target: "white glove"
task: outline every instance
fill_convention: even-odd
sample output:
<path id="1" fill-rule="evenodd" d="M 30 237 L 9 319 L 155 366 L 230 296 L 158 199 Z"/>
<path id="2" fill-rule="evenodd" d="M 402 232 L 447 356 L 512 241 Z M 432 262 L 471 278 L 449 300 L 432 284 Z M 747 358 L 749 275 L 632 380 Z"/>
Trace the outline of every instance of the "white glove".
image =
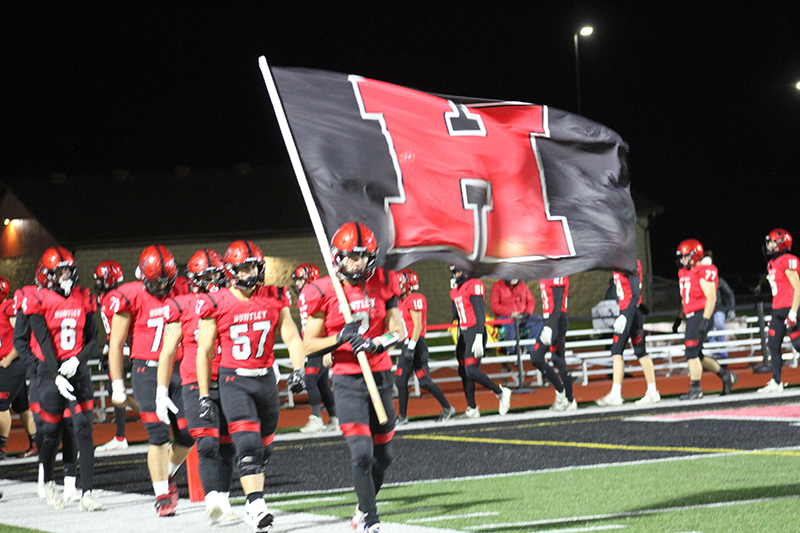
<path id="1" fill-rule="evenodd" d="M 113 380 L 111 384 L 112 392 L 111 398 L 113 404 L 117 405 L 121 405 L 125 403 L 127 399 L 126 389 L 123 379 Z"/>
<path id="2" fill-rule="evenodd" d="M 552 329 L 548 326 L 544 326 L 540 333 L 539 337 L 539 341 L 546 346 L 550 346 L 552 341 Z"/>
<path id="3" fill-rule="evenodd" d="M 618 316 L 613 325 L 613 329 L 616 334 L 624 334 L 627 323 L 627 316 L 623 315 Z"/>
<path id="4" fill-rule="evenodd" d="M 484 354 L 483 339 L 483 334 L 476 334 L 474 342 L 472 346 L 472 351 L 473 355 L 477 358 L 481 358 Z"/>
<path id="5" fill-rule="evenodd" d="M 63 376 L 69 379 L 73 377 L 76 373 L 80 362 L 77 357 L 73 357 L 63 361 L 59 368 L 59 373 Z"/>
<path id="6" fill-rule="evenodd" d="M 797 323 L 797 312 L 795 311 L 790 310 L 788 313 L 787 318 L 785 322 L 789 328 L 793 328 Z"/>
<path id="7" fill-rule="evenodd" d="M 273 368 L 274 373 L 276 382 L 276 384 L 281 382 L 282 376 L 279 365 L 278 365 L 277 361 L 275 361 L 272 368 Z"/>
<path id="8" fill-rule="evenodd" d="M 160 421 L 168 425 L 170 424 L 169 414 L 170 410 L 175 415 L 179 411 L 177 407 L 168 396 L 168 388 L 165 386 L 157 386 L 156 391 L 156 414 Z"/>
<path id="9" fill-rule="evenodd" d="M 55 383 L 58 389 L 60 394 L 65 398 L 71 401 L 75 401 L 76 397 L 71 393 L 74 389 L 74 388 L 67 378 L 60 374 L 55 377 Z"/>

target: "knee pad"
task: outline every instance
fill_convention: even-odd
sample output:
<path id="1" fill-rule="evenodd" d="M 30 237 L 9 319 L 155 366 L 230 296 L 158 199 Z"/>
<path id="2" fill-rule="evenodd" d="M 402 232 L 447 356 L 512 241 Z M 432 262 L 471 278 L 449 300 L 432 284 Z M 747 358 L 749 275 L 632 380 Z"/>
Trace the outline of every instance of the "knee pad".
<path id="1" fill-rule="evenodd" d="M 264 467 L 262 461 L 262 453 L 252 453 L 252 452 L 245 455 L 240 454 L 237 461 L 241 477 L 263 473 Z"/>
<path id="2" fill-rule="evenodd" d="M 465 373 L 467 378 L 473 381 L 479 378 L 480 372 L 478 365 L 470 365 L 465 367 Z"/>
<path id="3" fill-rule="evenodd" d="M 374 467 L 380 470 L 386 470 L 393 463 L 393 456 L 390 443 L 383 445 L 374 446 Z"/>
<path id="4" fill-rule="evenodd" d="M 358 436 L 354 437 L 347 437 L 347 439 L 351 455 L 351 463 L 354 468 L 365 471 L 371 470 L 373 462 L 373 446 L 371 437 L 363 436 Z"/>
<path id="5" fill-rule="evenodd" d="M 418 377 L 420 386 L 423 390 L 429 391 L 435 386 L 435 384 L 429 375 L 426 373 L 423 377 L 419 378 Z"/>
<path id="6" fill-rule="evenodd" d="M 220 443 L 218 448 L 220 456 L 223 460 L 228 461 L 234 457 L 236 452 L 233 444 L 224 444 Z"/>
<path id="7" fill-rule="evenodd" d="M 209 457 L 213 457 L 217 455 L 221 447 L 218 439 L 214 437 L 204 436 L 196 440 L 197 451 L 198 455 Z"/>
<path id="8" fill-rule="evenodd" d="M 160 446 L 169 443 L 170 437 L 170 430 L 168 426 L 160 422 L 146 422 L 144 425 L 147 432 L 149 445 Z"/>

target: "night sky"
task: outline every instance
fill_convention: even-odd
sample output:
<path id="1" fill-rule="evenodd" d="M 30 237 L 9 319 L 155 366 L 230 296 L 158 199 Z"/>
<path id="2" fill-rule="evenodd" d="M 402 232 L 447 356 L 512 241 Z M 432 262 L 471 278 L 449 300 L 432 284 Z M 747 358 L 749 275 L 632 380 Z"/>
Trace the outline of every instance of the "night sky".
<path id="1" fill-rule="evenodd" d="M 235 2 L 46 3 L 3 3 L 1 11 L 4 146 L 0 177 L 41 218 L 79 206 L 88 226 L 106 228 L 87 233 L 103 241 L 118 231 L 145 238 L 190 232 L 188 220 L 240 201 L 229 221 L 244 232 L 310 225 L 292 181 L 269 186 L 271 206 L 280 205 L 282 222 L 247 214 L 259 208 L 247 177 L 218 191 L 207 178 L 160 184 L 146 177 L 148 172 L 171 172 L 175 164 L 201 168 L 232 168 L 238 161 L 258 165 L 289 165 L 257 65 L 258 55 L 266 55 L 272 66 L 298 66 L 357 74 L 435 93 L 532 102 L 577 112 L 574 32 L 587 23 L 595 28 L 592 36 L 580 40 L 580 77 L 583 115 L 613 128 L 629 143 L 632 186 L 665 208 L 651 225 L 655 274 L 675 278 L 674 253 L 679 240 L 695 237 L 713 251 L 722 276 L 744 292 L 766 268 L 760 251 L 764 235 L 775 227 L 784 227 L 800 238 L 797 195 L 800 158 L 800 2 L 670 2 L 668 7 L 652 7 L 653 2 L 461 2 L 431 1 L 422 2 Z M 127 202 L 191 197 L 192 212 L 159 208 L 164 215 L 132 221 L 119 213 L 131 211 Z M 126 168 L 140 178 L 122 184 L 111 179 L 114 168 Z M 113 222 L 99 224 L 110 196 L 119 208 Z M 68 184 L 53 184 L 54 171 L 68 176 Z"/>

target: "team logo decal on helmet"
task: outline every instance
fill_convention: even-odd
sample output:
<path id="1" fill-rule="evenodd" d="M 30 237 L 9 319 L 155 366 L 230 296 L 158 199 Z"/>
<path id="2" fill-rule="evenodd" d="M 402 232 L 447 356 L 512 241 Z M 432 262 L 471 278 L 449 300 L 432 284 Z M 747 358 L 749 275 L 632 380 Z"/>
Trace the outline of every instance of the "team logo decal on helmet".
<path id="1" fill-rule="evenodd" d="M 331 252 L 334 269 L 339 277 L 354 283 L 358 283 L 369 278 L 375 271 L 378 255 L 378 245 L 376 237 L 370 229 L 362 223 L 356 222 L 347 222 L 338 229 L 331 241 Z M 361 260 L 366 257 L 366 264 L 362 265 Z M 350 259 L 350 264 L 345 263 L 346 259 Z"/>
<path id="2" fill-rule="evenodd" d="M 676 253 L 677 258 L 676 262 L 679 268 L 692 268 L 704 258 L 704 252 L 702 244 L 697 239 L 688 239 L 681 242 L 678 247 Z M 683 264 L 683 257 L 689 256 L 688 264 Z"/>
<path id="3" fill-rule="evenodd" d="M 199 292 L 208 292 L 216 289 L 225 284 L 226 277 L 222 257 L 215 251 L 211 249 L 201 249 L 194 253 L 187 264 L 186 275 L 193 289 Z"/>
<path id="4" fill-rule="evenodd" d="M 265 264 L 263 255 L 259 248 L 251 241 L 240 240 L 232 243 L 224 254 L 223 259 L 225 274 L 231 287 L 243 290 L 249 290 L 264 282 L 264 276 Z"/>
<path id="5" fill-rule="evenodd" d="M 782 255 L 791 251 L 792 245 L 792 237 L 790 233 L 784 229 L 776 228 L 769 233 L 765 238 L 765 242 L 763 250 L 766 257 L 769 259 Z"/>
<path id="6" fill-rule="evenodd" d="M 114 261 L 103 261 L 95 268 L 94 276 L 98 292 L 103 293 L 110 291 L 124 282 L 123 274 L 121 265 Z"/>
<path id="7" fill-rule="evenodd" d="M 156 244 L 146 247 L 141 255 L 137 269 L 137 278 L 141 280 L 147 292 L 157 297 L 161 297 L 170 293 L 173 287 L 178 274 L 177 266 L 173 255 L 164 245 Z"/>
<path id="8" fill-rule="evenodd" d="M 10 284 L 7 278 L 0 276 L 0 300 L 6 300 L 9 296 L 11 291 Z"/>
<path id="9" fill-rule="evenodd" d="M 37 285 L 41 274 L 44 282 L 43 286 L 50 288 L 57 293 L 65 297 L 69 297 L 73 288 L 78 280 L 77 270 L 75 266 L 75 261 L 73 256 L 69 251 L 62 247 L 54 247 L 46 250 L 40 262 L 41 267 L 37 272 Z"/>

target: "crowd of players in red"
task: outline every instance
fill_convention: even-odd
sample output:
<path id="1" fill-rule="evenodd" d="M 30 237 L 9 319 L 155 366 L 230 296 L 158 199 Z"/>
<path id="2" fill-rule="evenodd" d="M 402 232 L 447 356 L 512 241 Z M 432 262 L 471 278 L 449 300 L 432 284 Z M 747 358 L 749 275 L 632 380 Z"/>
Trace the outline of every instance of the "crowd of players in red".
<path id="1" fill-rule="evenodd" d="M 273 349 L 276 335 L 286 344 L 293 369 L 285 383 L 292 392 L 308 391 L 312 414 L 302 432 L 340 430 L 348 444 L 358 504 L 351 524 L 361 533 L 382 532 L 375 499 L 391 461 L 394 426 L 408 423 L 408 383 L 411 373 L 442 405 L 441 423 L 456 413 L 430 375 L 425 337 L 427 304 L 415 272 L 407 268 L 396 273 L 377 266 L 378 244 L 373 232 L 362 223 L 346 222 L 330 241 L 333 276 L 321 277 L 317 266 L 304 262 L 293 273 L 302 325 L 299 331 L 290 314 L 291 295 L 285 288 L 264 285 L 264 257 L 254 242 L 234 241 L 222 256 L 210 249 L 199 250 L 189 259 L 183 279 L 172 254 L 164 245 L 149 245 L 141 254 L 134 282 L 123 283 L 121 265 L 107 260 L 94 270 L 98 297 L 79 285 L 74 257 L 63 247 L 48 248 L 37 266 L 34 284 L 18 289 L 11 300 L 8 279 L 0 278 L 0 451 L 4 450 L 11 424 L 9 408 L 19 414 L 32 442 L 24 456 L 39 455 L 39 495 L 54 510 L 76 502 L 81 511 L 101 511 L 104 505 L 92 494 L 95 450 L 92 435 L 94 392 L 88 361 L 99 357 L 109 373 L 118 432 L 100 451 L 127 448 L 124 433 L 125 406 L 135 404 L 127 395 L 127 375 L 150 443 L 147 458 L 158 516 L 173 516 L 179 499 L 173 476 L 196 443 L 207 515 L 213 524 L 239 522 L 228 501 L 235 464 L 246 500 L 243 520 L 257 532 L 269 531 L 274 520 L 264 501 L 264 472 L 271 453 L 279 412 L 278 380 Z M 704 368 L 719 375 L 726 395 L 737 377 L 701 351 L 710 328 L 719 276 L 716 267 L 705 259 L 702 244 L 692 239 L 681 242 L 677 251 L 683 314 L 686 320 L 685 346 L 691 381 L 685 400 L 701 399 L 700 377 Z M 456 356 L 468 407 L 464 416 L 477 419 L 476 383 L 496 393 L 501 416 L 509 412 L 512 391 L 495 383 L 479 369 L 486 345 L 485 284 L 454 264 L 451 298 L 458 329 Z M 768 342 L 774 377 L 762 392 L 782 391 L 780 348 L 785 333 L 800 350 L 798 259 L 791 252 L 792 237 L 782 228 L 768 233 L 765 246 L 774 304 Z M 540 281 L 544 323 L 535 329 L 530 359 L 556 389 L 555 410 L 576 410 L 570 373 L 564 357 L 569 282 L 566 277 Z M 630 339 L 648 382 L 647 394 L 636 403 L 659 402 L 652 364 L 646 353 L 641 305 L 641 263 L 635 274 L 613 273 L 620 310 L 614 325 L 612 390 L 597 403 L 602 406 L 622 404 L 623 350 Z M 513 319 L 516 328 L 533 314 L 533 299 L 524 282 L 503 279 L 492 288 L 492 311 Z M 63 452 L 64 489 L 62 494 L 53 476 L 58 448 Z M 108 339 L 101 357 L 95 315 L 99 311 Z M 389 420 L 381 424 L 373 402 L 380 402 Z M 400 347 L 395 373 L 388 349 Z M 395 417 L 393 387 L 399 391 L 399 414 Z M 322 422 L 320 403 L 328 410 L 328 426 Z M 373 377 L 361 374 L 364 360 Z M 80 490 L 75 484 L 80 464 Z M 341 312 L 346 299 L 350 313 Z M 548 352 L 555 369 L 546 362 Z"/>

